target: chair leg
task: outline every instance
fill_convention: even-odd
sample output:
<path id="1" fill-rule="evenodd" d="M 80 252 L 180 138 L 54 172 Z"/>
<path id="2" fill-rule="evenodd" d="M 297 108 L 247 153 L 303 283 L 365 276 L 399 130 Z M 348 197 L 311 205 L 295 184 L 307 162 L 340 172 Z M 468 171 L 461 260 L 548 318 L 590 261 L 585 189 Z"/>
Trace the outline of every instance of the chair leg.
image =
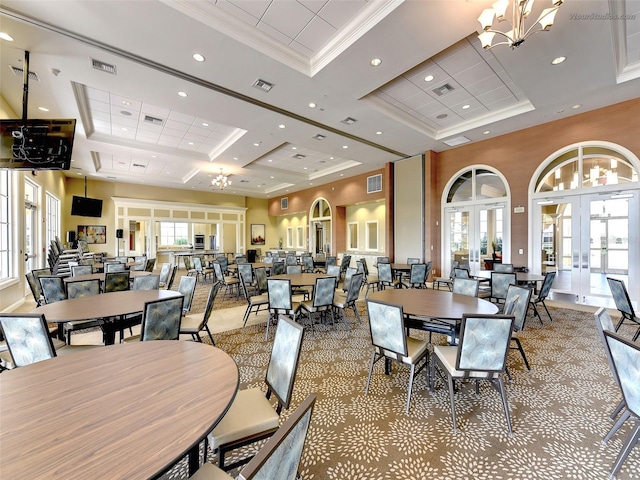
<path id="1" fill-rule="evenodd" d="M 615 477 L 632 449 L 636 444 L 640 438 L 640 423 L 636 423 L 634 427 L 625 441 L 621 450 L 619 454 L 614 463 L 614 465 L 610 475 L 613 479 Z"/>
<path id="2" fill-rule="evenodd" d="M 602 441 L 603 444 L 606 444 L 617 431 L 624 423 L 630 416 L 631 414 L 629 410 L 625 410 L 615 423 L 607 434 Z"/>
<path id="3" fill-rule="evenodd" d="M 205 325 L 205 330 L 206 328 L 207 333 L 209 336 L 213 346 L 215 346 L 215 343 L 214 338 L 213 338 L 209 328 L 208 325 Z"/>
<path id="4" fill-rule="evenodd" d="M 497 376 L 499 377 L 496 379 L 504 408 L 508 431 L 510 437 L 513 435 L 511 422 L 506 394 L 506 389 L 505 391 L 504 383 L 501 376 Z"/>
<path id="5" fill-rule="evenodd" d="M 455 395 L 453 377 L 448 374 L 448 383 L 450 399 L 451 407 L 451 412 L 453 428 L 453 432 L 457 434 L 457 424 L 455 410 L 455 406 L 454 393 Z"/>
<path id="6" fill-rule="evenodd" d="M 411 364 L 410 378 L 409 381 L 407 399 L 406 408 L 404 412 L 408 414 L 409 412 L 411 397 L 413 382 L 414 380 L 415 364 Z"/>
<path id="7" fill-rule="evenodd" d="M 365 394 L 368 394 L 368 390 L 369 388 L 375 362 L 376 353 L 375 350 L 372 353 L 372 355 L 370 365 L 369 372 L 365 389 Z"/>
<path id="8" fill-rule="evenodd" d="M 516 348 L 520 353 L 523 359 L 525 365 L 528 371 L 532 370 L 531 369 L 527 359 L 521 343 L 519 338 L 515 337 L 512 337 L 511 340 L 512 341 L 516 343 Z"/>
<path id="9" fill-rule="evenodd" d="M 623 409 L 626 408 L 626 403 L 623 398 L 611 414 L 610 416 L 611 420 L 614 420 Z"/>
<path id="10" fill-rule="evenodd" d="M 354 301 L 354 304 L 352 306 L 353 312 L 354 310 L 355 315 L 359 322 L 360 323 L 362 323 L 362 321 L 356 306 Z"/>

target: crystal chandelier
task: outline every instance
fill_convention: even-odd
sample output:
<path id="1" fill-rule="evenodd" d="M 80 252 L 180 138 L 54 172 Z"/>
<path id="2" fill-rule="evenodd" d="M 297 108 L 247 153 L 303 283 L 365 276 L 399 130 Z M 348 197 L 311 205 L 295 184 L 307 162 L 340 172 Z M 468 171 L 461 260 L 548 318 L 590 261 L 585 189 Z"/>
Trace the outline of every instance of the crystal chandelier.
<path id="1" fill-rule="evenodd" d="M 220 174 L 211 181 L 212 186 L 217 187 L 221 190 L 225 190 L 224 189 L 232 184 L 232 181 L 228 179 L 228 177 L 222 173 L 223 169 L 221 168 L 220 170 Z"/>
<path id="2" fill-rule="evenodd" d="M 552 7 L 544 9 L 540 14 L 537 20 L 527 29 L 525 25 L 525 21 L 533 9 L 534 0 L 513 0 L 511 21 L 505 15 L 509 6 L 509 0 L 499 0 L 492 4 L 492 8 L 484 9 L 478 20 L 482 26 L 483 32 L 478 35 L 484 49 L 489 49 L 497 45 L 508 45 L 513 49 L 521 45 L 527 38 L 535 33 L 542 31 L 548 31 L 553 24 L 554 18 L 560 6 L 564 0 L 551 0 Z M 492 29 L 494 16 L 498 23 L 506 20 L 511 25 L 511 30 L 506 32 Z M 493 37 L 497 34 L 503 36 L 506 40 L 492 45 Z M 534 30 L 534 28 L 538 22 L 541 28 Z"/>

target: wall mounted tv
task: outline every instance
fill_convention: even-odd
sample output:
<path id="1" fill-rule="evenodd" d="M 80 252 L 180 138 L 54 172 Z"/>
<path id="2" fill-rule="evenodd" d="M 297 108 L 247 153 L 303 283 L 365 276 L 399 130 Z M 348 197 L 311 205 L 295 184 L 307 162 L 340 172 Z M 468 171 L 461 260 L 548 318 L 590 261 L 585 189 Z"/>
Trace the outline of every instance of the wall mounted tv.
<path id="1" fill-rule="evenodd" d="M 101 217 L 103 199 L 98 199 L 86 197 L 74 196 L 73 195 L 72 200 L 71 215 L 83 216 L 88 217 Z"/>
<path id="2" fill-rule="evenodd" d="M 10 120 L 2 119 L 0 123 L 0 169 L 36 170 L 69 170 L 70 166 L 76 123 L 76 119 L 46 119 Z"/>

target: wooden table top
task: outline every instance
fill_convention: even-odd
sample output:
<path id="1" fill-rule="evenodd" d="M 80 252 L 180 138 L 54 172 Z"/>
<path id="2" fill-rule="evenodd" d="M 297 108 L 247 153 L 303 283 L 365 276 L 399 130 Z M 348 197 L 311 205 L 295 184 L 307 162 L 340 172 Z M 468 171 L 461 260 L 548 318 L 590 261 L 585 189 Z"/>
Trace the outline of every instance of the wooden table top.
<path id="1" fill-rule="evenodd" d="M 391 263 L 391 266 L 392 270 L 405 271 L 409 272 L 411 269 L 411 264 L 403 263 Z"/>
<path id="2" fill-rule="evenodd" d="M 238 368 L 230 356 L 218 348 L 196 342 L 176 341 L 149 341 L 114 345 L 101 348 L 76 352 L 5 372 L 0 377 L 0 468 L 4 479 L 147 479 L 161 473 L 192 450 L 214 427 L 233 401 L 239 382 Z"/>
<path id="3" fill-rule="evenodd" d="M 247 263 L 249 264 L 254 268 L 261 268 L 259 267 L 271 268 L 272 264 L 270 264 L 262 262 L 255 262 L 251 263 Z M 239 264 L 231 264 L 227 267 L 231 270 L 237 270 L 237 265 Z"/>
<path id="4" fill-rule="evenodd" d="M 105 280 L 105 273 L 94 273 L 92 274 L 87 274 L 68 277 L 63 278 L 65 283 L 77 281 L 81 281 L 99 279 L 103 284 Z M 146 276 L 151 275 L 151 272 L 141 271 L 129 271 L 129 277 L 132 278 L 140 276 Z"/>
<path id="5" fill-rule="evenodd" d="M 461 320 L 463 314 L 494 314 L 499 311 L 498 307 L 487 300 L 449 292 L 430 289 L 386 289 L 371 293 L 368 297 L 370 299 L 403 306 L 403 312 L 409 315 L 432 318 L 456 320 Z"/>
<path id="6" fill-rule="evenodd" d="M 516 282 L 521 283 L 527 283 L 534 282 L 543 281 L 545 277 L 543 275 L 523 272 L 513 272 L 516 273 Z M 488 270 L 483 270 L 478 272 L 474 276 L 480 278 L 491 279 L 491 273 L 494 271 Z"/>
<path id="7" fill-rule="evenodd" d="M 78 321 L 99 318 L 114 317 L 142 312 L 145 302 L 182 295 L 178 292 L 167 290 L 127 290 L 65 300 L 41 306 L 34 309 L 32 313 L 44 314 L 47 322 L 57 322 Z"/>
<path id="8" fill-rule="evenodd" d="M 316 280 L 318 278 L 324 278 L 329 276 L 327 274 L 319 273 L 303 273 L 299 274 L 282 274 L 269 277 L 269 278 L 274 279 L 287 279 L 291 280 L 291 286 L 315 286 Z"/>

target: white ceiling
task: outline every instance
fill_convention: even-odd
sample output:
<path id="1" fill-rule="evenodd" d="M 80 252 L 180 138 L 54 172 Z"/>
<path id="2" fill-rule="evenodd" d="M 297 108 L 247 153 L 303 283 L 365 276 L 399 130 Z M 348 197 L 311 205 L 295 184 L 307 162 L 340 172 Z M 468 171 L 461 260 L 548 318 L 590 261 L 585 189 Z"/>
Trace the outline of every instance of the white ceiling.
<path id="1" fill-rule="evenodd" d="M 19 117 L 22 113 L 22 78 L 9 67 L 22 68 L 25 49 L 30 52 L 29 70 L 39 74 L 29 85 L 28 118 L 78 118 L 70 176 L 211 191 L 211 180 L 222 170 L 234 182 L 224 192 L 260 197 L 274 196 L 381 168 L 385 163 L 430 150 L 441 151 L 450 148 L 446 142 L 475 142 L 640 96 L 640 0 L 615 1 L 566 0 L 549 32 L 534 35 L 515 51 L 503 46 L 484 52 L 477 41 L 478 15 L 492 3 L 484 0 L 225 0 L 99 1 L 59 0 L 3 1 L 0 10 L 0 30 L 13 36 L 14 42 L 0 40 L 0 93 Z M 114 73 L 92 67 L 93 60 L 113 66 Z M 258 79 L 274 84 L 270 91 L 253 86 Z M 433 90 L 447 84 L 454 89 L 440 97 Z M 560 55 L 568 60 L 555 67 L 550 62 Z M 191 55 L 201 53 L 206 61 L 197 63 Z M 383 62 L 375 68 L 369 64 L 374 57 Z M 547 6 L 538 0 L 533 13 Z M 349 117 L 357 121 L 348 125 L 342 121 Z"/>

